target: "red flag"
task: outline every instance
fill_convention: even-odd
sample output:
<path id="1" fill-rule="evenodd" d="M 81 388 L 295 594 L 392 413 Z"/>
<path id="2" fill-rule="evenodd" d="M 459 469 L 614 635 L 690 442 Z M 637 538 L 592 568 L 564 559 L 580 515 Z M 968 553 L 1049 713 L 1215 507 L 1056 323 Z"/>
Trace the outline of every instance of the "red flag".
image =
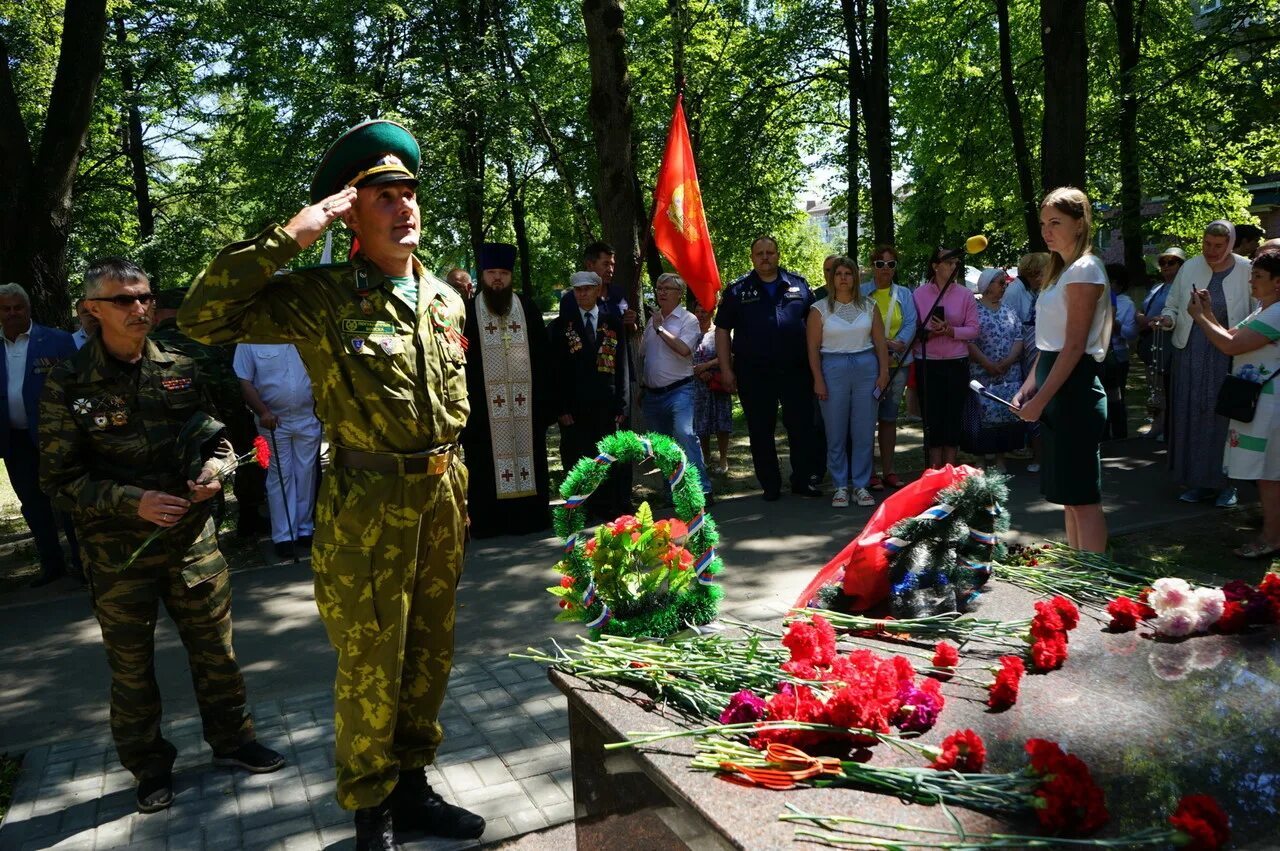
<path id="1" fill-rule="evenodd" d="M 680 94 L 677 99 L 655 192 L 654 217 L 652 223 L 655 244 L 685 281 L 703 307 L 709 310 L 715 306 L 721 283 L 706 220 Z"/>

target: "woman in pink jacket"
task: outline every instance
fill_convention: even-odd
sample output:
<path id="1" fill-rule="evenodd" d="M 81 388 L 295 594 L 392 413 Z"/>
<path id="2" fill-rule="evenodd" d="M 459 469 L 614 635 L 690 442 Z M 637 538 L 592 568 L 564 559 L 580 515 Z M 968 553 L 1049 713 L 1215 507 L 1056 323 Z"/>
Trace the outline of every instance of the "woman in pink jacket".
<path id="1" fill-rule="evenodd" d="M 924 326 L 914 352 L 916 362 L 929 466 L 935 468 L 954 463 L 961 440 L 963 412 L 969 389 L 968 343 L 979 336 L 979 320 L 974 297 L 959 277 L 953 281 L 961 252 L 954 249 L 937 248 L 932 254 L 929 263 L 929 280 L 914 291 L 913 297 L 920 323 Z"/>

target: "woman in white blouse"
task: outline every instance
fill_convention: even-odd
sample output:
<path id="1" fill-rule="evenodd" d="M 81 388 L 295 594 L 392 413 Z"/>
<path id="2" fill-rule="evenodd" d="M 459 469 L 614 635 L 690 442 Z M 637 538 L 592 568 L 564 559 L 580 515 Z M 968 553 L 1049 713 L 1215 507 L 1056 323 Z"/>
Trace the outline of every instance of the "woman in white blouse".
<path id="1" fill-rule="evenodd" d="M 1040 488 L 1047 501 L 1063 505 L 1068 542 L 1074 548 L 1103 553 L 1108 535 L 1101 505 L 1101 470 L 1099 445 L 1107 420 L 1107 401 L 1099 376 L 1109 343 L 1112 310 L 1103 263 L 1091 253 L 1091 206 L 1086 194 L 1072 187 L 1061 187 L 1050 192 L 1042 203 L 1040 215 L 1042 236 L 1052 255 L 1036 308 L 1036 366 L 1014 398 L 1022 418 L 1029 422 L 1044 421 Z"/>
<path id="2" fill-rule="evenodd" d="M 826 434 L 828 467 L 835 489 L 832 507 L 848 507 L 851 489 L 858 506 L 872 506 L 876 502 L 867 487 L 872 473 L 874 432 L 879 398 L 888 384 L 888 352 L 882 317 L 874 300 L 863 296 L 859 287 L 857 265 L 847 257 L 836 259 L 827 298 L 818 300 L 810 309 L 807 324 L 808 357 L 816 395 L 820 402 Z M 852 453 L 846 447 L 851 441 Z"/>

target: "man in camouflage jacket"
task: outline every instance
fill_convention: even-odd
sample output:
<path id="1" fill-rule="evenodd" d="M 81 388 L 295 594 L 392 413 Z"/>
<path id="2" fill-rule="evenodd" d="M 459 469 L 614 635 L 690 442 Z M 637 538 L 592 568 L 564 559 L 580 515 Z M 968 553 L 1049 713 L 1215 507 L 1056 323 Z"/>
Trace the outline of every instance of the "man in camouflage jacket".
<path id="1" fill-rule="evenodd" d="M 394 849 L 393 827 L 458 838 L 479 837 L 485 820 L 443 800 L 427 785 L 424 767 L 432 762 L 444 734 L 437 720 L 452 660 L 455 592 L 462 564 L 467 474 L 456 444 L 469 412 L 462 340 L 464 305 L 455 291 L 427 271 L 414 256 L 421 221 L 415 194 L 419 150 L 410 133 L 390 121 L 371 121 L 350 130 L 332 146 L 320 165 L 311 189 L 311 202 L 287 223 L 225 248 L 193 285 L 178 315 L 181 328 L 196 340 L 217 345 L 235 341 L 295 344 L 311 378 L 317 413 L 332 448 L 316 509 L 312 559 L 317 607 L 338 657 L 335 702 L 337 799 L 344 808 L 356 810 L 357 849 Z M 282 272 L 339 217 L 355 232 L 361 248 L 351 262 Z"/>
<path id="2" fill-rule="evenodd" d="M 111 672 L 111 728 L 121 763 L 138 778 L 137 803 L 143 813 L 165 809 L 173 800 L 171 773 L 177 750 L 160 733 L 161 703 L 154 670 L 154 635 L 159 601 L 167 608 L 186 646 L 207 743 L 214 749 L 214 764 L 239 767 L 261 774 L 282 767 L 283 757 L 257 743 L 247 709 L 244 681 L 231 644 L 230 589 L 227 566 L 217 546 L 209 499 L 220 491 L 220 480 L 236 459 L 219 423 L 206 413 L 211 408 L 206 377 L 190 357 L 147 338 L 152 319 L 150 285 L 143 271 L 127 260 L 102 260 L 88 271 L 86 297 L 102 331 L 50 373 L 40 402 L 40 484 L 56 506 L 74 514 Z M 132 558 L 159 526 L 165 531 Z"/>

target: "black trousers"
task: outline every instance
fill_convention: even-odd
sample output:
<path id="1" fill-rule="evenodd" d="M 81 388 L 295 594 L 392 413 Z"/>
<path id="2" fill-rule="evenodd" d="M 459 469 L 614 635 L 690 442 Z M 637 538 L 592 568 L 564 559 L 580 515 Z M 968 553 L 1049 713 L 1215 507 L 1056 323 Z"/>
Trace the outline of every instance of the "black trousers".
<path id="1" fill-rule="evenodd" d="M 925 427 L 926 447 L 959 447 L 963 438 L 963 413 L 969 390 L 968 357 L 951 359 L 933 359 L 917 360 L 917 389 Z"/>
<path id="2" fill-rule="evenodd" d="M 617 430 L 616 420 L 610 406 L 602 404 L 588 410 L 574 413 L 574 423 L 568 426 L 560 425 L 562 462 L 566 475 L 581 458 L 595 457 L 599 440 Z M 611 466 L 609 474 L 587 501 L 586 506 L 593 517 L 607 521 L 632 511 L 630 496 L 630 475 L 625 476 L 621 465 L 616 463 Z"/>
<path id="3" fill-rule="evenodd" d="M 1107 418 L 1106 431 L 1103 439 L 1122 439 L 1128 437 L 1127 410 L 1125 392 L 1130 365 L 1129 361 L 1121 362 L 1114 362 L 1110 359 L 1104 363 L 1102 381 L 1107 397 Z"/>
<path id="4" fill-rule="evenodd" d="M 9 453 L 4 460 L 12 486 L 20 501 L 22 514 L 32 533 L 42 568 L 42 576 L 47 578 L 66 574 L 67 566 L 58 539 L 59 521 L 64 528 L 72 553 L 72 571 L 83 576 L 78 546 L 70 516 L 54 510 L 48 497 L 39 489 L 38 478 L 39 453 L 31 442 L 28 430 L 11 428 L 9 435 Z"/>
<path id="5" fill-rule="evenodd" d="M 745 415 L 754 470 L 765 494 L 775 494 L 781 491 L 781 472 L 775 436 L 779 407 L 787 437 L 791 470 L 790 483 L 793 488 L 808 486 L 810 476 L 817 474 L 819 453 L 825 453 L 825 443 L 817 444 L 815 431 L 812 375 L 807 368 L 764 367 L 742 363 L 736 371 L 739 393 Z"/>

